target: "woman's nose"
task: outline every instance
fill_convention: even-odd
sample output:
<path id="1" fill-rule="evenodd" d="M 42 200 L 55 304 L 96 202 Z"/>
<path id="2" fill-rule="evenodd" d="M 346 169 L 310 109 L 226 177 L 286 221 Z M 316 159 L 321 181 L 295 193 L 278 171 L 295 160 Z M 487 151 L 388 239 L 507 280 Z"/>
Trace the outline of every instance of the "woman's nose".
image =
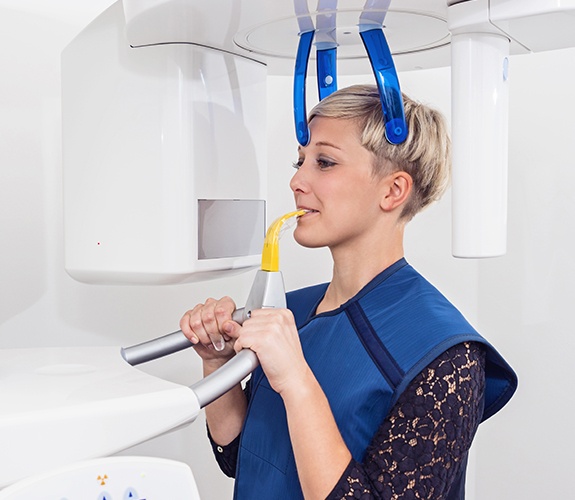
<path id="1" fill-rule="evenodd" d="M 299 168 L 292 177 L 289 184 L 291 189 L 294 193 L 297 191 L 303 191 L 302 186 L 302 181 L 301 168 Z"/>
<path id="2" fill-rule="evenodd" d="M 296 171 L 292 177 L 290 181 L 290 188 L 294 193 L 298 191 L 303 193 L 307 184 L 304 165 L 302 164 Z"/>

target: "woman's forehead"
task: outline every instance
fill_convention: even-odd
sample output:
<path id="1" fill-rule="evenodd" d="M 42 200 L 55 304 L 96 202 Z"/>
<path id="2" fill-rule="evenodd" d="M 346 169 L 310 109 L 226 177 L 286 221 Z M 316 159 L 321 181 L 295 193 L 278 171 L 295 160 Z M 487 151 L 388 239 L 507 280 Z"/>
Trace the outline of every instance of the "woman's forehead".
<path id="1" fill-rule="evenodd" d="M 326 146 L 333 147 L 337 149 L 342 149 L 343 145 L 352 143 L 356 144 L 360 142 L 360 131 L 357 123 L 355 120 L 336 118 L 316 117 L 310 123 L 310 132 L 311 134 L 310 145 L 319 146 Z"/>

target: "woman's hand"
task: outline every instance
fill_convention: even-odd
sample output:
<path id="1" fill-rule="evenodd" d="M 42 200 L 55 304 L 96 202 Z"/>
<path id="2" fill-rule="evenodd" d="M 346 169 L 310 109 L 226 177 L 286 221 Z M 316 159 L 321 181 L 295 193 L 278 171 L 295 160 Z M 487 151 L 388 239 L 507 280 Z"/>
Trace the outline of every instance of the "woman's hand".
<path id="1" fill-rule="evenodd" d="M 309 372 L 309 368 L 305 360 L 293 315 L 288 309 L 279 309 L 267 308 L 252 311 L 249 319 L 244 322 L 242 326 L 234 322 L 228 322 L 224 324 L 224 331 L 230 338 L 235 339 L 234 349 L 237 353 L 244 348 L 249 348 L 255 352 L 272 388 L 281 395 L 290 388 L 298 386 L 299 380 Z"/>
<path id="2" fill-rule="evenodd" d="M 222 364 L 235 355 L 233 347 L 235 340 L 225 333 L 224 328 L 227 323 L 232 323 L 232 328 L 241 326 L 232 320 L 232 315 L 236 308 L 234 301 L 229 297 L 224 297 L 218 300 L 210 298 L 205 303 L 196 305 L 193 309 L 186 312 L 180 321 L 180 327 L 185 336 L 193 343 L 196 351 L 204 361 Z"/>
<path id="3" fill-rule="evenodd" d="M 228 297 L 224 297 L 218 300 L 209 299 L 185 313 L 180 321 L 180 327 L 185 336 L 194 344 L 194 348 L 203 360 L 203 367 L 204 377 L 209 375 L 219 368 L 235 355 L 233 345 L 236 340 L 225 334 L 225 329 L 229 324 L 232 328 L 240 328 L 240 325 L 232 320 L 232 315 L 236 308 L 234 301 Z M 224 445 L 230 444 L 239 434 L 245 418 L 247 406 L 247 399 L 240 383 L 205 407 L 206 418 L 212 437 L 217 444 Z"/>

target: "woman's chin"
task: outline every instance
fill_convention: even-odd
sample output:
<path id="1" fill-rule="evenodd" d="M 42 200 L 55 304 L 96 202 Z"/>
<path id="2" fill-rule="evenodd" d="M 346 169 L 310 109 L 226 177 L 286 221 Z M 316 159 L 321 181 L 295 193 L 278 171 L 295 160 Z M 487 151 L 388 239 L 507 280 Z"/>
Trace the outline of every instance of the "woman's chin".
<path id="1" fill-rule="evenodd" d="M 317 235 L 310 234 L 308 231 L 299 230 L 304 228 L 296 228 L 293 235 L 296 242 L 300 245 L 307 248 L 318 248 L 326 246 L 326 243 L 318 238 Z"/>

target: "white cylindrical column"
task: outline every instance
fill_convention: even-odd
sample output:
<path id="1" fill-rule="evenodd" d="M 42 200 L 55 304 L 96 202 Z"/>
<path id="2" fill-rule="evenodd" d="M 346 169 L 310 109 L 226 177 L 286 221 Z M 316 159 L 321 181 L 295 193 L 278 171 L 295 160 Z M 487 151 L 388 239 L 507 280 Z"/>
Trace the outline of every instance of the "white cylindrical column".
<path id="1" fill-rule="evenodd" d="M 476 258 L 500 256 L 506 252 L 507 206 L 508 122 L 508 61 L 510 41 L 505 36 L 489 33 L 461 33 L 452 36 L 452 128 L 453 150 L 452 195 L 452 229 L 453 233 L 452 252 L 455 257 Z"/>

